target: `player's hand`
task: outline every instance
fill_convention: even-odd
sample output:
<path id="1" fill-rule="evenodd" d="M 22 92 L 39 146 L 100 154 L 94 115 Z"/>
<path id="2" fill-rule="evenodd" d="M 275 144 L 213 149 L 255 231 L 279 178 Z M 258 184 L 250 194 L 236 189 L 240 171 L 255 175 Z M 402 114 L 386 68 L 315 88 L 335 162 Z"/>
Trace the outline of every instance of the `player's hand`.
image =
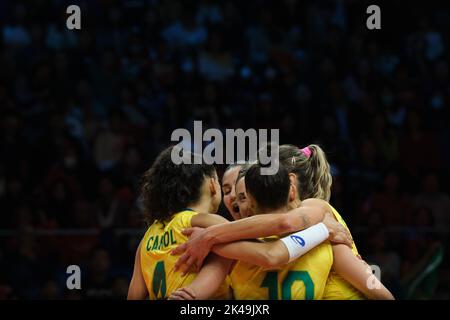
<path id="1" fill-rule="evenodd" d="M 330 213 L 326 213 L 323 222 L 327 228 L 329 232 L 329 239 L 331 243 L 338 244 L 344 244 L 351 248 L 353 244 L 353 240 L 349 231 L 342 225 L 338 222 L 336 220 Z"/>
<path id="2" fill-rule="evenodd" d="M 172 251 L 172 255 L 182 254 L 178 260 L 175 266 L 175 270 L 181 270 L 184 276 L 189 271 L 199 272 L 204 260 L 211 250 L 212 245 L 207 241 L 206 237 L 207 229 L 196 227 L 184 229 L 183 234 L 188 236 L 191 238 L 185 243 L 180 245 Z"/>
<path id="3" fill-rule="evenodd" d="M 191 289 L 187 287 L 183 287 L 185 288 L 181 288 L 173 292 L 168 298 L 168 300 L 194 300 L 196 299 L 196 295 L 194 291 Z"/>

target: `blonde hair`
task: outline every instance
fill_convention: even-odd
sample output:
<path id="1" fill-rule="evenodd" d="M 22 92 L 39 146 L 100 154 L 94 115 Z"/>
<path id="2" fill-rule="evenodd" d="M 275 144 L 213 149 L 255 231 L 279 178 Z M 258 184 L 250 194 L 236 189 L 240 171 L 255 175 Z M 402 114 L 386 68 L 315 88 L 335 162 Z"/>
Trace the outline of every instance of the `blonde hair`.
<path id="1" fill-rule="evenodd" d="M 318 198 L 329 202 L 331 194 L 332 177 L 330 171 L 330 167 L 325 154 L 321 147 L 315 144 L 311 144 L 305 148 L 301 149 L 293 145 L 281 145 L 279 148 L 279 157 L 280 161 L 288 170 L 288 172 L 296 174 L 298 183 L 297 184 L 299 198 L 302 200 L 309 198 Z"/>

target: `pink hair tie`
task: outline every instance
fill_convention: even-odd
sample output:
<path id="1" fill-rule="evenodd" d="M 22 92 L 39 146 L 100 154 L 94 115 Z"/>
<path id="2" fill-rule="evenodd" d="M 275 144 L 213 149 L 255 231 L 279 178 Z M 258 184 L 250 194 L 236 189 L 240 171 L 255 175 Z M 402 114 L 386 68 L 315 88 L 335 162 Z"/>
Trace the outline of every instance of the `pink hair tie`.
<path id="1" fill-rule="evenodd" d="M 305 148 L 299 150 L 308 158 L 310 157 L 312 152 L 310 148 L 309 147 L 305 147 Z"/>

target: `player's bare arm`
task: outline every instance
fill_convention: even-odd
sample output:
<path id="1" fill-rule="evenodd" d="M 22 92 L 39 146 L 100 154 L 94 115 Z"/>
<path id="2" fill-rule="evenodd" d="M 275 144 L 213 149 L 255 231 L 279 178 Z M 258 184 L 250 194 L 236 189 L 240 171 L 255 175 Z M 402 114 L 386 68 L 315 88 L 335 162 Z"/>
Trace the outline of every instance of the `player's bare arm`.
<path id="1" fill-rule="evenodd" d="M 233 261 L 222 257 L 215 254 L 211 254 L 206 258 L 204 266 L 203 266 L 193 282 L 192 282 L 186 287 L 181 288 L 175 291 L 169 296 L 168 300 L 205 300 L 211 298 L 218 289 L 225 279 L 232 265 Z"/>
<path id="2" fill-rule="evenodd" d="M 128 292 L 127 300 L 142 300 L 147 298 L 148 294 L 145 282 L 142 274 L 141 267 L 140 258 L 141 242 L 137 249 L 135 257 L 135 261 L 133 273 Z"/>
<path id="3" fill-rule="evenodd" d="M 276 244 L 266 243 L 245 242 L 242 249 L 238 247 L 243 242 L 238 242 L 229 247 L 225 246 L 217 246 L 216 249 L 223 249 L 218 254 L 228 258 L 240 260 L 248 261 L 261 266 L 270 267 L 286 264 L 289 259 L 288 252 L 286 248 L 281 242 Z M 198 271 L 202 264 L 203 260 L 211 250 L 214 242 L 202 239 L 202 234 L 204 234 L 204 229 L 193 227 L 183 233 L 191 237 L 192 240 L 178 247 L 173 254 L 177 254 L 177 252 L 184 252 L 177 263 L 176 268 L 182 267 L 184 273 L 192 268 Z M 340 224 L 327 212 L 323 221 L 329 232 L 333 237 L 338 239 L 337 243 L 343 243 L 351 247 L 352 241 L 348 231 Z M 206 226 L 210 224 L 225 220 L 225 218 L 215 215 L 196 215 L 197 219 L 192 221 L 192 225 Z M 263 230 L 254 238 L 274 235 Z M 262 215 L 254 217 L 264 217 L 268 215 Z M 271 216 L 280 216 L 280 214 L 274 214 Z M 253 217 L 240 220 L 241 221 L 253 218 Z M 247 235 L 241 237 L 246 239 Z M 224 251 L 224 247 L 229 249 Z"/>
<path id="4" fill-rule="evenodd" d="M 334 243 L 340 243 L 352 246 L 352 240 L 351 236 L 347 229 L 337 222 L 329 212 L 329 206 L 323 201 L 316 199 L 308 199 L 302 202 L 302 206 L 292 210 L 285 214 L 272 214 L 258 215 L 232 222 L 228 222 L 226 219 L 217 215 L 207 215 L 215 217 L 206 219 L 200 226 L 204 227 L 209 225 L 206 230 L 190 229 L 185 230 L 185 234 L 190 236 L 190 240 L 184 244 L 177 247 L 172 254 L 183 254 L 176 266 L 178 267 L 185 263 L 188 270 L 194 262 L 199 265 L 211 250 L 213 245 L 245 239 L 251 239 L 276 235 L 285 235 L 296 231 L 301 230 L 323 221 L 329 230 L 329 240 Z M 197 219 L 201 218 L 198 214 Z"/>
<path id="5" fill-rule="evenodd" d="M 291 256 L 292 250 L 287 249 L 289 244 L 283 241 L 284 239 L 271 242 L 245 241 L 238 241 L 230 243 L 216 245 L 212 248 L 213 252 L 225 258 L 237 260 L 250 264 L 258 265 L 264 268 L 273 268 L 285 265 L 292 259 L 296 259 L 327 239 L 328 235 L 328 231 L 322 232 L 322 237 L 314 239 L 313 234 L 317 235 L 317 231 L 326 228 L 323 224 L 319 224 L 300 232 L 303 237 L 308 240 L 302 251 L 295 256 Z M 226 273 L 229 267 L 219 262 L 216 264 L 217 270 L 206 271 L 210 266 L 205 266 L 193 282 L 187 287 L 182 288 L 174 292 L 169 299 L 180 300 L 206 299 L 212 296 L 214 292 L 225 278 Z M 215 271 L 217 276 L 213 275 Z"/>
<path id="6" fill-rule="evenodd" d="M 334 261 L 333 266 L 333 270 L 337 273 L 361 292 L 369 299 L 386 300 L 394 300 L 393 296 L 390 292 L 373 274 L 369 266 L 361 259 L 354 255 L 352 251 L 348 247 L 341 245 L 333 245 L 333 251 Z M 372 282 L 370 286 L 368 285 L 369 281 Z"/>

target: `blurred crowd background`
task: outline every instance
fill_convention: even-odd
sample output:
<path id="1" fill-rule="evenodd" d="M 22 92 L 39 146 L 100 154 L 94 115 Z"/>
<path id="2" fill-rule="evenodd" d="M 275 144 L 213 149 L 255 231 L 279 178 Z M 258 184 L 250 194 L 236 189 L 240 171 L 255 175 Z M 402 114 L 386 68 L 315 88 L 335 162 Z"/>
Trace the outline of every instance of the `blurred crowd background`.
<path id="1" fill-rule="evenodd" d="M 310 143 L 319 143 L 329 156 L 334 176 L 331 202 L 349 224 L 363 258 L 381 267 L 383 282 L 397 295 L 401 289 L 401 280 L 413 270 L 436 243 L 446 244 L 449 238 L 450 206 L 449 45 L 450 11 L 442 1 L 422 1 L 419 8 L 401 1 L 382 1 L 382 30 L 370 31 L 366 29 L 366 9 L 370 2 L 351 0 L 308 1 L 244 1 L 182 0 L 67 1 L 49 0 L 19 1 L 4 0 L 0 4 L 0 299 L 61 299 L 98 298 L 121 299 L 125 297 L 132 271 L 134 254 L 145 227 L 139 211 L 137 188 L 140 176 L 160 151 L 170 143 L 170 133 L 177 128 L 191 128 L 194 120 L 202 120 L 204 128 L 280 128 L 280 142 L 304 146 Z M 434 298 L 450 298 L 450 274 L 448 261 L 443 261 Z M 66 290 L 66 267 L 71 264 L 81 265 L 83 290 Z M 82 30 L 66 30 L 66 7 L 71 4 L 80 4 Z"/>

